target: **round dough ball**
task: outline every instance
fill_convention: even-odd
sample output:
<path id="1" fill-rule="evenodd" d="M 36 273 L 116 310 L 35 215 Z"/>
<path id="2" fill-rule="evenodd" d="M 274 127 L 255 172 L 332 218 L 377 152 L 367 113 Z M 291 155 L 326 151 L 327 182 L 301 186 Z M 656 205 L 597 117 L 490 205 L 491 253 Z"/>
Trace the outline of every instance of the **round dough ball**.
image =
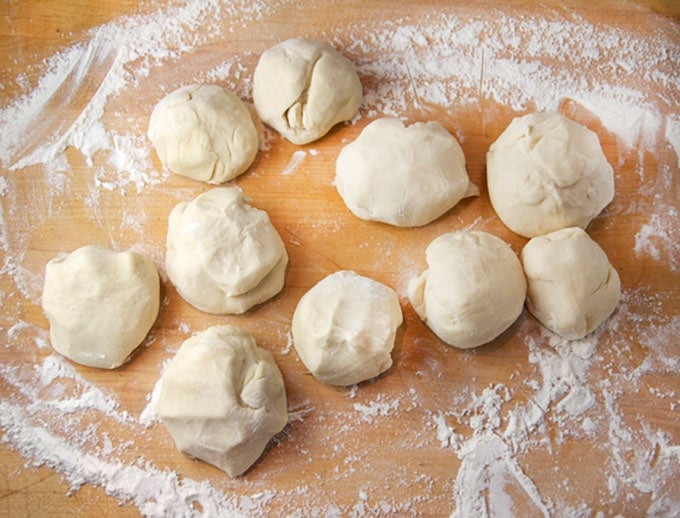
<path id="1" fill-rule="evenodd" d="M 313 375 L 322 382 L 339 386 L 349 386 L 378 376 L 392 365 L 391 352 L 394 346 L 396 332 L 403 319 L 398 297 L 395 292 L 383 284 L 350 271 L 340 271 L 326 277 L 310 289 L 299 301 L 292 320 L 292 334 L 295 348 L 301 360 Z"/>
<path id="2" fill-rule="evenodd" d="M 186 454 L 209 463 L 235 477 L 246 471 L 261 455 L 270 439 L 283 429 L 288 420 L 286 397 L 283 379 L 271 353 L 259 348 L 251 335 L 236 326 L 223 325 L 211 327 L 185 341 L 168 365 L 162 377 L 157 413 L 173 438 L 179 450 Z"/>
<path id="3" fill-rule="evenodd" d="M 362 100 L 362 86 L 354 65 L 326 42 L 301 39 L 289 39 L 270 48 L 262 54 L 254 72 L 253 83 L 253 98 L 255 107 L 260 118 L 291 142 L 297 144 L 305 144 L 321 138 L 337 123 L 352 119 L 358 111 Z"/>
<path id="4" fill-rule="evenodd" d="M 596 133 L 558 113 L 534 113 L 514 119 L 508 127 L 491 146 L 487 154 L 487 179 L 490 198 L 496 212 L 505 225 L 515 232 L 526 237 L 534 237 L 567 227 L 576 226 L 584 228 L 610 203 L 614 195 L 613 169 L 606 160 Z"/>
<path id="5" fill-rule="evenodd" d="M 470 182 L 466 171 L 464 154 L 458 142 L 437 122 L 415 123 L 407 127 L 398 119 L 386 118 L 374 121 L 365 128 L 356 140 L 342 149 L 336 161 L 336 187 L 345 204 L 357 217 L 404 227 L 422 226 L 434 220 L 449 210 L 464 197 L 478 194 L 477 188 Z"/>
<path id="6" fill-rule="evenodd" d="M 198 309 L 212 314 L 239 314 L 277 294 L 283 287 L 288 258 L 284 245 L 265 211 L 256 209 L 247 204 L 241 190 L 235 187 L 214 188 L 200 195 L 190 202 L 181 202 L 170 212 L 166 244 L 166 268 L 168 276 L 183 298 Z"/>
<path id="7" fill-rule="evenodd" d="M 62 258 L 51 259 L 46 266 L 44 287 L 42 297 L 42 306 L 50 324 L 50 341 L 55 350 L 76 363 L 93 367 L 112 369 L 124 363 L 145 338 L 157 317 L 160 305 L 160 284 L 158 272 L 152 262 L 143 255 L 131 251 L 117 252 L 98 245 L 87 245 Z"/>
<path id="8" fill-rule="evenodd" d="M 611 315 L 618 303 L 621 295 L 619 276 L 610 263 L 604 251 L 581 228 L 573 227 L 556 231 L 544 236 L 531 239 L 522 250 L 521 257 L 528 284 L 527 308 L 545 327 L 567 339 L 580 339 L 595 329 Z"/>
<path id="9" fill-rule="evenodd" d="M 259 139 L 257 130 L 248 109 L 238 96 L 215 85 L 201 85 L 193 84 L 175 90 L 160 101 L 154 108 L 149 121 L 148 136 L 155 148 L 161 162 L 174 173 L 212 184 L 220 184 L 232 179 L 246 171 L 253 162 L 258 151 Z"/>
<path id="10" fill-rule="evenodd" d="M 408 296 L 416 312 L 437 336 L 449 345 L 464 349 L 471 348 L 490 342 L 508 328 L 521 314 L 526 296 L 526 283 L 520 262 L 509 245 L 497 237 L 481 231 L 447 233 L 431 241 L 426 251 L 428 268 L 418 277 L 411 279 L 408 286 Z"/>

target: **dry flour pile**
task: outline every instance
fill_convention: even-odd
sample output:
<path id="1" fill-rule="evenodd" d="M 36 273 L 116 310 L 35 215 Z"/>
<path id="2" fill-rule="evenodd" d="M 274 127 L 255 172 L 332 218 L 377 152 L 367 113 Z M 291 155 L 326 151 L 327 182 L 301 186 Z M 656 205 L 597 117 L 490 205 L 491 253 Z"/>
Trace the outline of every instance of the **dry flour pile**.
<path id="1" fill-rule="evenodd" d="M 182 189 L 167 187 L 169 174 L 154 167 L 143 115 L 130 116 L 130 105 L 148 114 L 155 101 L 185 82 L 217 82 L 248 100 L 257 52 L 243 46 L 225 53 L 224 35 L 261 31 L 265 24 L 299 14 L 294 2 L 189 1 L 154 13 L 123 18 L 90 30 L 82 40 L 37 64 L 43 72 L 35 85 L 18 76 L 4 81 L 20 86 L 20 94 L 0 103 L 0 234 L 2 290 L 0 294 L 0 442 L 24 456 L 27 466 L 47 466 L 60 474 L 73 491 L 88 483 L 149 516 L 220 514 L 251 516 L 273 510 L 298 515 L 424 514 L 440 508 L 457 516 L 510 515 L 520 508 L 538 515 L 591 516 L 612 507 L 671 517 L 680 507 L 680 450 L 677 418 L 680 323 L 677 302 L 679 249 L 680 83 L 680 28 L 666 17 L 650 16 L 655 26 L 642 35 L 610 25 L 597 25 L 568 13 L 514 14 L 505 10 L 427 13 L 362 22 L 340 19 L 329 33 L 302 35 L 328 39 L 356 64 L 366 92 L 360 118 L 446 113 L 449 122 L 468 117 L 483 103 L 488 109 L 476 119 L 480 127 L 455 127 L 463 143 L 503 110 L 516 112 L 579 108 L 597 120 L 616 143 L 615 172 L 631 189 L 616 198 L 603 225 L 614 233 L 618 217 L 635 233 L 625 237 L 628 248 L 614 251 L 641 268 L 658 268 L 677 286 L 656 286 L 651 277 L 623 272 L 625 297 L 611 319 L 593 334 L 571 343 L 544 331 L 530 316 L 519 320 L 512 343 L 478 354 L 447 350 L 430 335 L 404 341 L 391 374 L 376 383 L 336 393 L 332 407 L 293 384 L 289 427 L 276 439 L 265 475 L 226 482 L 209 474 L 195 477 L 170 468 L 167 457 L 147 458 L 148 445 L 161 436 L 153 413 L 159 390 L 147 385 L 138 387 L 147 395 L 147 408 L 128 409 L 115 389 L 100 387 L 50 350 L 44 322 L 22 311 L 39 303 L 46 257 L 33 252 L 51 221 L 67 221 L 69 199 L 81 205 L 111 247 L 127 242 L 162 264 L 163 244 L 145 239 L 150 218 L 144 206 L 121 202 L 140 196 L 187 199 Z M 263 334 L 281 338 L 268 345 L 288 367 L 298 368 L 289 338 L 290 314 L 257 323 Z M 308 167 L 328 167 L 332 160 L 322 148 L 292 151 L 277 181 L 294 181 Z M 401 255 L 398 240 L 379 244 L 397 285 L 419 267 Z M 178 345 L 157 329 L 145 344 L 162 358 L 151 369 L 160 372 Z M 319 216 L 319 233 L 330 239 L 343 233 L 343 223 L 335 215 Z M 266 175 L 266 153 L 280 145 L 271 131 L 265 131 L 264 156 L 251 175 Z M 511 376 L 491 380 L 483 368 L 495 362 L 514 365 Z M 73 177 L 73 148 L 93 173 L 88 181 Z M 202 330 L 180 319 L 162 324 L 180 337 Z M 349 502 L 319 482 L 325 477 L 354 491 Z M 432 450 L 438 452 L 438 467 L 411 461 Z M 378 427 L 385 437 L 377 449 L 362 439 Z M 582 472 L 565 471 L 558 458 L 577 457 Z M 474 213 L 467 227 L 483 230 L 493 222 Z M 653 402 L 661 419 L 651 419 L 635 401 Z M 283 482 L 291 460 L 296 459 L 297 483 Z M 392 377 L 401 376 L 397 391 L 383 390 Z M 305 248 L 291 233 L 286 246 Z M 118 221 L 110 221 L 111 206 L 120 207 Z M 623 169 L 634 171 L 634 181 L 620 177 Z M 356 252 L 372 254 L 368 240 Z M 406 287 L 395 285 L 404 301 Z M 387 464 L 380 451 L 394 456 Z"/>

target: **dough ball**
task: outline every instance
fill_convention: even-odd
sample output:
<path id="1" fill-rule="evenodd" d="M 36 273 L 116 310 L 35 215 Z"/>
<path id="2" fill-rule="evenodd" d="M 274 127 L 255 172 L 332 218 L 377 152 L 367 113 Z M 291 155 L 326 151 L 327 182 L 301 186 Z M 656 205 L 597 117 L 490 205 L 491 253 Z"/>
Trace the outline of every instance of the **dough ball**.
<path id="1" fill-rule="evenodd" d="M 286 397 L 283 378 L 271 354 L 257 346 L 253 337 L 244 330 L 230 325 L 213 326 L 186 340 L 168 365 L 162 377 L 157 413 L 172 436 L 179 450 L 186 454 L 212 464 L 234 477 L 243 473 L 260 457 L 270 439 L 284 428 L 288 420 Z"/>
<path id="2" fill-rule="evenodd" d="M 404 227 L 422 226 L 434 220 L 449 210 L 464 197 L 478 194 L 477 188 L 470 183 L 466 170 L 464 154 L 458 142 L 437 122 L 415 123 L 407 127 L 398 119 L 387 118 L 374 121 L 365 128 L 356 140 L 342 149 L 336 163 L 336 182 L 337 190 L 347 206 L 357 217 Z"/>
<path id="3" fill-rule="evenodd" d="M 525 237 L 534 237 L 567 227 L 576 226 L 584 228 L 610 203 L 614 195 L 613 171 L 602 150 L 597 135 L 583 126 L 558 113 L 535 113 L 514 119 L 508 127 L 491 146 L 487 154 L 487 177 L 489 194 L 493 207 L 500 218 L 511 230 Z"/>
<path id="4" fill-rule="evenodd" d="M 252 207 L 246 203 L 243 193 L 236 187 L 214 188 L 200 195 L 190 202 L 181 202 L 170 212 L 166 244 L 166 270 L 171 281 L 185 300 L 202 311 L 217 314 L 239 314 L 277 294 L 283 287 L 288 258 L 283 242 L 274 228 L 266 212 Z"/>
<path id="5" fill-rule="evenodd" d="M 255 107 L 260 118 L 291 142 L 297 144 L 305 144 L 321 138 L 337 123 L 352 119 L 358 111 L 362 100 L 362 86 L 353 64 L 325 42 L 302 39 L 289 39 L 270 48 L 262 54 L 254 72 L 253 83 L 253 97 Z"/>
<path id="6" fill-rule="evenodd" d="M 194 84 L 177 89 L 164 98 L 155 106 L 149 121 L 148 136 L 155 148 L 161 162 L 174 173 L 213 184 L 221 184 L 245 172 L 254 160 L 258 150 L 259 137 L 249 110 L 238 96 L 215 85 L 198 85 Z"/>
<path id="7" fill-rule="evenodd" d="M 392 365 L 391 352 L 394 345 L 397 328 L 401 325 L 403 318 L 398 298 L 395 292 L 383 284 L 350 271 L 340 271 L 326 277 L 310 289 L 299 301 L 292 320 L 292 334 L 295 348 L 301 360 L 313 375 L 322 382 L 339 386 L 349 386 L 376 377 Z"/>
<path id="8" fill-rule="evenodd" d="M 526 283 L 520 262 L 509 245 L 497 237 L 481 231 L 447 233 L 431 241 L 426 251 L 428 268 L 418 277 L 411 279 L 408 286 L 408 296 L 416 312 L 437 336 L 449 345 L 464 349 L 471 348 L 490 342 L 508 328 L 522 312 L 526 293 Z"/>
<path id="9" fill-rule="evenodd" d="M 112 369 L 124 363 L 145 338 L 157 317 L 160 303 L 160 285 L 158 272 L 151 261 L 143 255 L 131 251 L 117 252 L 98 245 L 89 245 L 78 249 L 65 257 L 52 259 L 46 266 L 44 287 L 42 297 L 42 306 L 50 324 L 50 341 L 55 350 L 76 363 L 93 367 Z"/>
<path id="10" fill-rule="evenodd" d="M 545 327 L 567 339 L 580 339 L 595 329 L 610 316 L 618 303 L 621 294 L 619 276 L 610 263 L 604 251 L 581 228 L 573 227 L 556 231 L 549 234 L 531 239 L 522 250 L 521 257 L 528 284 L 527 308 Z"/>

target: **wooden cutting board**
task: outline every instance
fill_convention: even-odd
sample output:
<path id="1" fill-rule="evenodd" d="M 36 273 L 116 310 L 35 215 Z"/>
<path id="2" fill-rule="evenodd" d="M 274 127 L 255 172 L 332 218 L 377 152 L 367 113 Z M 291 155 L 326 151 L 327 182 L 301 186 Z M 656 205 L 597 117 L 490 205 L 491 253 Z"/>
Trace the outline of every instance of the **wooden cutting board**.
<path id="1" fill-rule="evenodd" d="M 668 62 L 654 65 L 670 77 L 679 51 L 679 3 L 598 1 L 485 3 L 432 1 L 424 2 L 312 2 L 308 4 L 221 6 L 219 22 L 202 20 L 165 55 L 154 57 L 145 46 L 137 61 L 128 57 L 128 86 L 106 99 L 104 112 L 94 116 L 107 131 L 107 148 L 90 156 L 72 145 L 49 163 L 16 168 L 7 159 L 0 170 L 4 228 L 0 275 L 0 402 L 20 418 L 6 418 L 0 450 L 0 515 L 153 515 L 152 508 L 129 502 L 132 466 L 148 476 L 157 472 L 165 484 L 176 472 L 183 504 L 211 515 L 206 486 L 187 497 L 192 482 L 209 484 L 222 503 L 248 515 L 449 515 L 469 497 L 490 514 L 541 515 L 640 514 L 665 497 L 679 499 L 677 346 L 680 291 L 678 269 L 678 157 L 665 139 L 630 147 L 612 128 L 612 112 L 596 113 L 569 97 L 555 106 L 597 133 L 616 176 L 616 200 L 587 228 L 620 273 L 625 296 L 613 319 L 592 337 L 575 345 L 554 339 L 526 311 L 508 331 L 491 343 L 471 351 L 459 351 L 440 342 L 418 318 L 406 297 L 407 280 L 423 271 L 428 242 L 446 232 L 473 228 L 497 234 L 519 252 L 527 241 L 508 230 L 495 215 L 487 196 L 484 160 L 488 147 L 515 116 L 532 110 L 531 98 L 520 108 L 503 102 L 481 52 L 479 92 L 461 87 L 460 98 L 479 95 L 474 103 L 437 103 L 417 95 L 422 86 L 432 95 L 434 82 L 454 88 L 437 70 L 402 83 L 386 74 L 381 51 L 426 63 L 428 49 L 442 53 L 442 44 L 430 28 L 444 20 L 457 20 L 450 28 L 496 27 L 507 39 L 487 33 L 487 41 L 504 41 L 508 60 L 523 61 L 530 30 L 549 23 L 579 25 L 620 36 L 622 42 L 667 40 Z M 249 81 L 259 53 L 280 40 L 297 36 L 327 39 L 360 64 L 367 101 L 360 117 L 307 146 L 295 146 L 266 129 L 266 145 L 249 171 L 234 182 L 252 199 L 252 205 L 268 212 L 291 257 L 283 293 L 242 316 L 209 316 L 184 303 L 165 276 L 163 262 L 167 216 L 174 205 L 211 187 L 164 172 L 155 155 L 135 162 L 134 150 L 146 147 L 144 132 L 151 109 L 164 93 L 190 81 L 216 82 L 249 98 Z M 161 423 L 139 423 L 165 363 L 188 335 L 222 322 L 242 326 L 275 355 L 286 382 L 291 421 L 251 470 L 235 481 L 213 467 L 181 456 Z M 163 306 L 149 339 L 129 364 L 110 372 L 68 364 L 51 381 L 44 378 L 59 364 L 47 343 L 47 322 L 38 306 L 44 266 L 51 257 L 89 243 L 147 252 L 161 272 Z M 462 142 L 470 178 L 480 189 L 480 196 L 466 199 L 434 223 L 412 230 L 357 220 L 341 202 L 333 183 L 336 154 L 374 118 L 393 112 L 409 121 L 437 120 Z M 94 10 L 87 1 L 61 0 L 51 2 L 9 1 L 0 10 L 1 109 L 20 104 L 22 96 L 44 89 L 55 56 L 79 45 L 93 50 L 40 112 L 53 122 L 17 129 L 27 143 L 22 156 L 55 133 L 59 119 L 71 125 L 87 112 L 118 57 L 103 44 L 92 47 L 94 28 L 132 16 L 157 22 L 162 2 L 103 1 Z M 393 355 L 394 367 L 377 379 L 345 390 L 321 384 L 306 371 L 290 342 L 290 320 L 299 298 L 320 279 L 340 269 L 351 269 L 389 285 L 399 294 L 405 319 Z M 625 62 L 610 64 L 604 51 L 570 73 L 616 87 L 617 75 L 626 69 L 626 87 L 658 101 L 660 121 L 678 111 L 678 81 L 654 80 L 642 51 Z M 52 459 L 29 440 L 41 430 L 64 443 L 65 453 Z M 542 412 L 525 436 L 510 433 L 512 417 L 536 415 L 535 406 Z M 108 412 L 84 406 L 86 390 L 119 406 Z M 582 413 L 564 411 L 566 397 L 594 399 Z M 551 71 L 560 66 L 563 55 L 546 55 L 536 61 Z M 404 33 L 413 38 L 414 56 L 400 47 Z M 414 88 L 412 95 L 389 94 L 392 78 L 396 88 Z M 518 46 L 502 23 L 516 22 Z M 571 79 L 542 74 L 539 66 L 534 81 Z M 118 480 L 100 463 L 122 467 Z M 80 403 L 77 413 L 65 409 L 69 397 Z M 95 125 L 83 138 L 98 143 Z"/>

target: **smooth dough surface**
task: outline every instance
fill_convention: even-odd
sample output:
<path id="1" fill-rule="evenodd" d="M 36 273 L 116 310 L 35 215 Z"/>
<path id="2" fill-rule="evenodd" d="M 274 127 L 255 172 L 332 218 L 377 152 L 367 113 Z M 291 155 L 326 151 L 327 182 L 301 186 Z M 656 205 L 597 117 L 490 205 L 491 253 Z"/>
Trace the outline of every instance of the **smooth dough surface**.
<path id="1" fill-rule="evenodd" d="M 490 199 L 496 212 L 505 225 L 515 232 L 526 237 L 533 237 L 571 226 L 585 227 L 612 201 L 614 194 L 613 171 L 603 152 L 596 133 L 558 113 L 534 113 L 514 119 L 507 128 L 491 146 L 487 154 L 487 180 Z"/>
<path id="2" fill-rule="evenodd" d="M 76 250 L 65 257 L 52 259 L 46 266 L 44 287 L 42 295 L 42 306 L 50 324 L 50 342 L 56 351 L 75 362 L 83 365 L 111 369 L 123 364 L 143 341 L 158 316 L 160 302 L 160 284 L 158 272 L 153 264 L 147 257 L 132 251 L 118 252 L 96 245 L 87 245 Z"/>
<path id="3" fill-rule="evenodd" d="M 620 282 L 618 274 L 602 249 L 582 228 L 572 227 L 531 239 L 522 250 L 521 257 L 528 284 L 527 308 L 544 326 L 567 339 L 580 339 L 595 329 L 611 315 L 620 300 Z"/>
<path id="4" fill-rule="evenodd" d="M 479 231 L 447 233 L 434 239 L 427 248 L 426 257 L 428 268 L 418 277 L 411 279 L 408 286 L 408 296 L 418 315 L 438 337 L 448 344 L 460 348 L 471 348 L 490 342 L 508 328 L 522 312 L 526 293 L 526 283 L 520 261 L 509 245 L 496 236 Z"/>
<path id="5" fill-rule="evenodd" d="M 149 121 L 148 136 L 155 148 L 161 162 L 174 173 L 212 184 L 221 184 L 245 172 L 255 159 L 259 144 L 259 136 L 249 110 L 237 95 L 216 85 L 203 85 L 193 84 L 175 90 L 160 101 L 154 108 Z"/>
<path id="6" fill-rule="evenodd" d="M 283 287 L 288 259 L 284 244 L 273 226 L 266 212 L 248 205 L 241 190 L 235 187 L 222 187 L 209 190 L 189 202 L 181 202 L 170 212 L 166 243 L 166 269 L 170 279 L 185 300 L 202 311 L 217 314 L 239 314 L 277 294 Z"/>
<path id="7" fill-rule="evenodd" d="M 179 451 L 219 467 L 233 477 L 243 473 L 260 457 L 270 439 L 284 428 L 288 419 L 285 389 L 283 379 L 271 353 L 258 347 L 252 336 L 244 330 L 232 325 L 213 326 L 186 340 L 168 365 L 162 376 L 160 396 L 157 407 L 158 414 L 175 441 Z"/>
<path id="8" fill-rule="evenodd" d="M 418 122 L 406 127 L 400 119 L 384 118 L 375 121 L 366 126 L 357 139 L 343 148 L 336 161 L 336 187 L 345 204 L 357 217 L 404 227 L 422 226 L 434 220 L 455 206 L 463 197 L 478 194 L 477 188 L 470 182 L 466 171 L 464 154 L 459 144 L 442 125 L 436 122 Z"/>
<path id="9" fill-rule="evenodd" d="M 294 346 L 303 363 L 316 378 L 325 383 L 340 386 L 349 386 L 376 377 L 392 365 L 391 352 L 394 346 L 396 332 L 403 319 L 398 297 L 393 290 L 374 280 L 349 271 L 339 271 L 324 278 L 314 286 L 300 299 L 293 316 L 292 331 Z"/>
<path id="10" fill-rule="evenodd" d="M 337 123 L 352 119 L 358 111 L 362 100 L 362 86 L 354 65 L 326 42 L 297 38 L 284 41 L 268 49 L 261 56 L 253 75 L 253 98 L 255 107 L 260 118 L 291 142 L 297 144 L 305 144 L 321 138 Z"/>

